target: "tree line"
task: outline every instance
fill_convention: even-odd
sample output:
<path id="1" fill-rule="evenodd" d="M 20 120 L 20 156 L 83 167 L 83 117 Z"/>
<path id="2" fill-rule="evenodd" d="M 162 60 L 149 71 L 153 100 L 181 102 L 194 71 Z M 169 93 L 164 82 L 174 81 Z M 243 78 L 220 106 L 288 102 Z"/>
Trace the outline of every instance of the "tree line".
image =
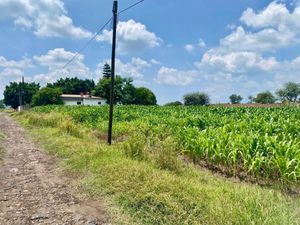
<path id="1" fill-rule="evenodd" d="M 10 106 L 15 109 L 20 105 L 30 105 L 35 106 L 55 104 L 63 104 L 61 97 L 62 94 L 89 94 L 103 98 L 109 101 L 110 97 L 111 75 L 110 65 L 105 64 L 103 68 L 103 76 L 96 85 L 93 80 L 87 79 L 80 79 L 76 77 L 72 78 L 62 78 L 53 83 L 49 83 L 44 87 L 40 88 L 40 84 L 34 82 L 28 83 L 24 82 L 12 82 L 5 87 L 4 94 L 3 107 L 4 105 Z M 144 105 L 156 105 L 157 103 L 156 97 L 152 91 L 144 87 L 134 87 L 132 78 L 123 78 L 118 74 L 115 79 L 115 83 L 114 96 L 115 94 L 114 103 L 116 104 L 129 105 L 127 104 Z"/>
<path id="2" fill-rule="evenodd" d="M 300 83 L 289 82 L 284 85 L 284 87 L 276 91 L 275 95 L 269 91 L 265 91 L 257 94 L 255 97 L 251 96 L 248 97 L 248 103 L 271 104 L 275 103 L 275 102 L 279 101 L 283 103 L 288 102 L 297 103 L 295 102 L 300 102 Z M 166 104 L 166 106 L 174 106 L 187 105 L 185 106 L 194 105 L 210 105 L 210 99 L 208 94 L 201 92 L 193 92 L 195 93 L 190 93 L 183 96 L 183 103 L 179 101 L 171 102 Z M 231 104 L 241 104 L 243 100 L 243 96 L 236 94 L 232 94 L 229 98 Z"/>

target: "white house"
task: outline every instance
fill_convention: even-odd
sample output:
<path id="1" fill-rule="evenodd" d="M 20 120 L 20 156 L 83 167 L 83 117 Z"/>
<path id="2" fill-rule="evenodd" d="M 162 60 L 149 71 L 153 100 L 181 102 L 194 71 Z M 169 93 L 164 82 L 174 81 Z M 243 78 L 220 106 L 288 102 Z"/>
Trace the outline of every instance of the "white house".
<path id="1" fill-rule="evenodd" d="M 67 94 L 63 94 L 62 96 L 61 94 L 61 99 L 62 99 L 65 105 L 84 105 L 95 106 L 106 105 L 106 99 L 103 99 L 103 98 L 90 95 L 82 95 L 84 94 L 79 95 Z"/>

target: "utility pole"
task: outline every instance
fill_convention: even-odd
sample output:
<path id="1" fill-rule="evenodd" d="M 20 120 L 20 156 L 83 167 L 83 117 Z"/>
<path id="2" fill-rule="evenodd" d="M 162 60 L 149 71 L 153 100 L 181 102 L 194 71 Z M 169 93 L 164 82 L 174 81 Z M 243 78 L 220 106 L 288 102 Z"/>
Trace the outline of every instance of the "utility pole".
<path id="1" fill-rule="evenodd" d="M 23 90 L 22 90 L 24 82 L 24 78 L 22 75 L 22 82 L 19 83 L 19 89 L 18 87 L 19 91 L 18 89 L 19 95 L 19 108 L 21 112 L 22 104 L 22 94 Z"/>
<path id="2" fill-rule="evenodd" d="M 111 145 L 112 143 L 112 136 L 113 116 L 114 98 L 114 94 L 115 74 L 115 60 L 116 40 L 117 23 L 118 9 L 118 2 L 119 1 L 115 0 L 113 4 L 113 28 L 112 45 L 112 49 L 111 68 L 111 80 L 110 99 L 109 118 L 108 138 L 108 144 Z"/>

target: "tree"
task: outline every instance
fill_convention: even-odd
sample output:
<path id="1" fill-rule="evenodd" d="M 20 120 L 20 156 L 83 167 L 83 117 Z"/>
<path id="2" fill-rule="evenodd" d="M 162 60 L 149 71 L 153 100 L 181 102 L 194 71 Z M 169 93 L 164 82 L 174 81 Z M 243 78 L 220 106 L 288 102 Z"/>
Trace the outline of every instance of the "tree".
<path id="1" fill-rule="evenodd" d="M 239 95 L 234 94 L 229 97 L 230 99 L 231 104 L 241 104 L 241 101 L 244 99 Z"/>
<path id="2" fill-rule="evenodd" d="M 183 103 L 179 101 L 174 101 L 176 102 L 170 102 L 165 104 L 165 106 L 182 106 L 183 104 Z"/>
<path id="3" fill-rule="evenodd" d="M 254 99 L 253 98 L 254 102 L 264 104 L 272 104 L 276 102 L 276 99 L 272 93 L 268 91 L 265 91 L 267 92 L 263 92 L 258 94 L 257 95 Z"/>
<path id="4" fill-rule="evenodd" d="M 300 84 L 298 84 L 293 82 L 289 82 L 284 85 L 284 88 L 277 90 L 276 94 L 280 99 L 282 101 L 297 102 L 297 100 L 300 95 Z"/>
<path id="5" fill-rule="evenodd" d="M 210 101 L 209 97 L 206 93 L 196 92 L 194 93 L 187 94 L 183 97 L 184 101 L 184 105 L 208 105 Z"/>
<path id="6" fill-rule="evenodd" d="M 103 69 L 103 78 L 111 78 L 111 69 L 109 64 L 107 63 L 105 63 Z"/>
<path id="7" fill-rule="evenodd" d="M 154 93 L 150 90 L 149 89 L 144 87 L 141 87 L 136 89 L 136 92 L 134 104 L 139 105 L 156 105 L 157 103 L 156 97 Z"/>
<path id="8" fill-rule="evenodd" d="M 100 79 L 93 92 L 93 95 L 101 97 L 107 99 L 107 103 L 109 103 L 110 95 L 111 82 L 111 78 L 102 78 L 104 79 Z M 117 75 L 115 79 L 114 96 L 114 103 L 116 104 L 118 103 L 122 103 L 123 93 L 123 89 L 125 82 L 125 81 L 121 76 Z"/>
<path id="9" fill-rule="evenodd" d="M 126 105 L 134 104 L 135 103 L 136 95 L 136 89 L 133 84 L 132 85 L 133 79 L 131 78 L 123 78 L 123 84 L 122 93 L 121 104 Z"/>
<path id="10" fill-rule="evenodd" d="M 4 109 L 5 108 L 4 101 L 5 100 L 0 100 L 0 109 Z"/>
<path id="11" fill-rule="evenodd" d="M 15 109 L 20 105 L 19 101 L 19 97 L 21 93 L 22 98 L 20 99 L 22 100 L 21 105 L 26 105 L 31 103 L 32 97 L 39 89 L 40 85 L 36 83 L 20 83 L 12 82 L 8 85 L 7 85 L 4 91 L 4 104 L 10 106 Z"/>
<path id="12" fill-rule="evenodd" d="M 250 95 L 251 96 L 248 96 L 249 103 L 248 101 L 248 103 L 252 104 L 254 100 L 254 97 Z"/>
<path id="13" fill-rule="evenodd" d="M 54 88 L 46 87 L 41 89 L 33 96 L 31 105 L 33 106 L 52 105 L 59 105 L 63 104 L 63 101 L 61 99 L 62 92 L 60 88 Z"/>
<path id="14" fill-rule="evenodd" d="M 91 93 L 91 91 L 95 88 L 95 84 L 93 80 L 91 80 L 87 79 L 83 80 L 76 77 L 74 78 L 62 78 L 58 80 L 52 84 L 47 84 L 47 87 L 54 88 L 60 88 L 64 94 L 72 94 Z"/>

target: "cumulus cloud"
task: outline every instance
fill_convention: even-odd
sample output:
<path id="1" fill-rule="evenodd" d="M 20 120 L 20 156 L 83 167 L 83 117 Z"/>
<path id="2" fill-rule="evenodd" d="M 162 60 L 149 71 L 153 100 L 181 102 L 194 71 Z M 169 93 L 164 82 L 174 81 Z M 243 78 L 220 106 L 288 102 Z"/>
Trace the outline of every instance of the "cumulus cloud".
<path id="1" fill-rule="evenodd" d="M 33 67 L 32 60 L 27 58 L 23 58 L 23 59 L 19 61 L 11 60 L 7 60 L 5 57 L 1 56 L 0 57 L 0 69 L 1 67 L 6 68 L 11 68 L 24 69 Z"/>
<path id="2" fill-rule="evenodd" d="M 277 1 L 272 1 L 267 7 L 262 10 L 257 12 L 251 8 L 248 8 L 241 17 L 240 20 L 247 28 L 254 28 L 256 31 L 246 31 L 244 26 L 238 26 L 232 33 L 220 41 L 221 46 L 230 50 L 257 51 L 261 52 L 268 51 L 275 51 L 281 48 L 286 48 L 300 43 L 300 6 L 298 5 L 290 12 L 286 5 Z"/>
<path id="3" fill-rule="evenodd" d="M 189 44 L 186 44 L 188 45 L 184 45 L 186 46 L 184 47 L 186 51 L 190 53 L 194 51 L 195 47 L 193 45 Z"/>
<path id="4" fill-rule="evenodd" d="M 213 49 L 204 54 L 200 62 L 197 62 L 196 65 L 199 69 L 210 71 L 222 71 L 226 73 L 236 73 L 234 74 L 246 73 L 254 69 L 265 71 L 269 71 L 275 68 L 279 64 L 274 57 L 264 58 L 263 59 L 262 55 L 256 52 L 236 52 L 222 53 L 217 50 Z"/>
<path id="5" fill-rule="evenodd" d="M 184 46 L 185 50 L 190 53 L 191 53 L 197 48 L 195 47 L 201 48 L 205 48 L 206 46 L 206 45 L 205 41 L 201 38 L 200 38 L 198 43 L 194 45 L 192 44 L 188 44 Z"/>
<path id="6" fill-rule="evenodd" d="M 93 78 L 89 68 L 84 64 L 84 55 L 79 54 L 74 61 L 70 63 L 67 67 L 63 69 L 64 65 L 69 62 L 69 60 L 73 58 L 77 53 L 67 51 L 62 48 L 56 48 L 58 49 L 49 50 L 47 54 L 33 57 L 34 61 L 40 66 L 48 68 L 48 73 L 36 75 L 33 79 L 43 83 L 48 82 L 52 82 L 56 80 L 61 77 L 74 76 L 91 79 Z"/>
<path id="7" fill-rule="evenodd" d="M 161 45 L 161 40 L 155 33 L 148 31 L 145 25 L 140 23 L 133 20 L 129 20 L 125 22 L 119 22 L 117 30 L 118 46 L 118 51 L 121 53 L 129 53 L 136 52 L 140 51 L 144 49 L 157 47 Z M 111 43 L 112 31 L 104 30 L 102 34 L 97 37 L 97 40 L 106 42 Z"/>
<path id="8" fill-rule="evenodd" d="M 206 44 L 204 40 L 200 38 L 198 44 L 199 47 L 201 48 L 205 48 L 206 46 Z"/>
<path id="9" fill-rule="evenodd" d="M 185 71 L 174 69 L 176 68 L 161 67 L 159 71 L 158 72 L 157 76 L 155 79 L 156 82 L 160 84 L 164 84 L 176 86 L 185 86 L 190 84 L 195 81 L 195 79 L 198 75 L 198 71 L 194 70 Z"/>
<path id="10" fill-rule="evenodd" d="M 147 61 L 140 58 L 137 58 L 133 57 L 130 62 L 124 62 L 119 59 L 116 59 L 116 74 L 120 75 L 123 77 L 130 77 L 134 79 L 134 80 L 138 80 L 139 82 L 144 79 L 143 71 L 146 67 L 147 68 L 151 66 L 151 63 Z M 109 60 L 106 60 L 98 64 L 97 68 L 96 73 L 98 77 L 102 77 L 103 64 L 104 66 L 105 62 L 109 62 Z"/>
<path id="11" fill-rule="evenodd" d="M 0 20 L 10 19 L 14 19 L 14 24 L 23 28 L 28 29 L 34 29 L 35 36 L 42 37 L 65 37 L 79 39 L 83 39 L 91 37 L 92 33 L 80 27 L 74 26 L 72 19 L 68 15 L 63 3 L 61 0 L 0 0 Z"/>

